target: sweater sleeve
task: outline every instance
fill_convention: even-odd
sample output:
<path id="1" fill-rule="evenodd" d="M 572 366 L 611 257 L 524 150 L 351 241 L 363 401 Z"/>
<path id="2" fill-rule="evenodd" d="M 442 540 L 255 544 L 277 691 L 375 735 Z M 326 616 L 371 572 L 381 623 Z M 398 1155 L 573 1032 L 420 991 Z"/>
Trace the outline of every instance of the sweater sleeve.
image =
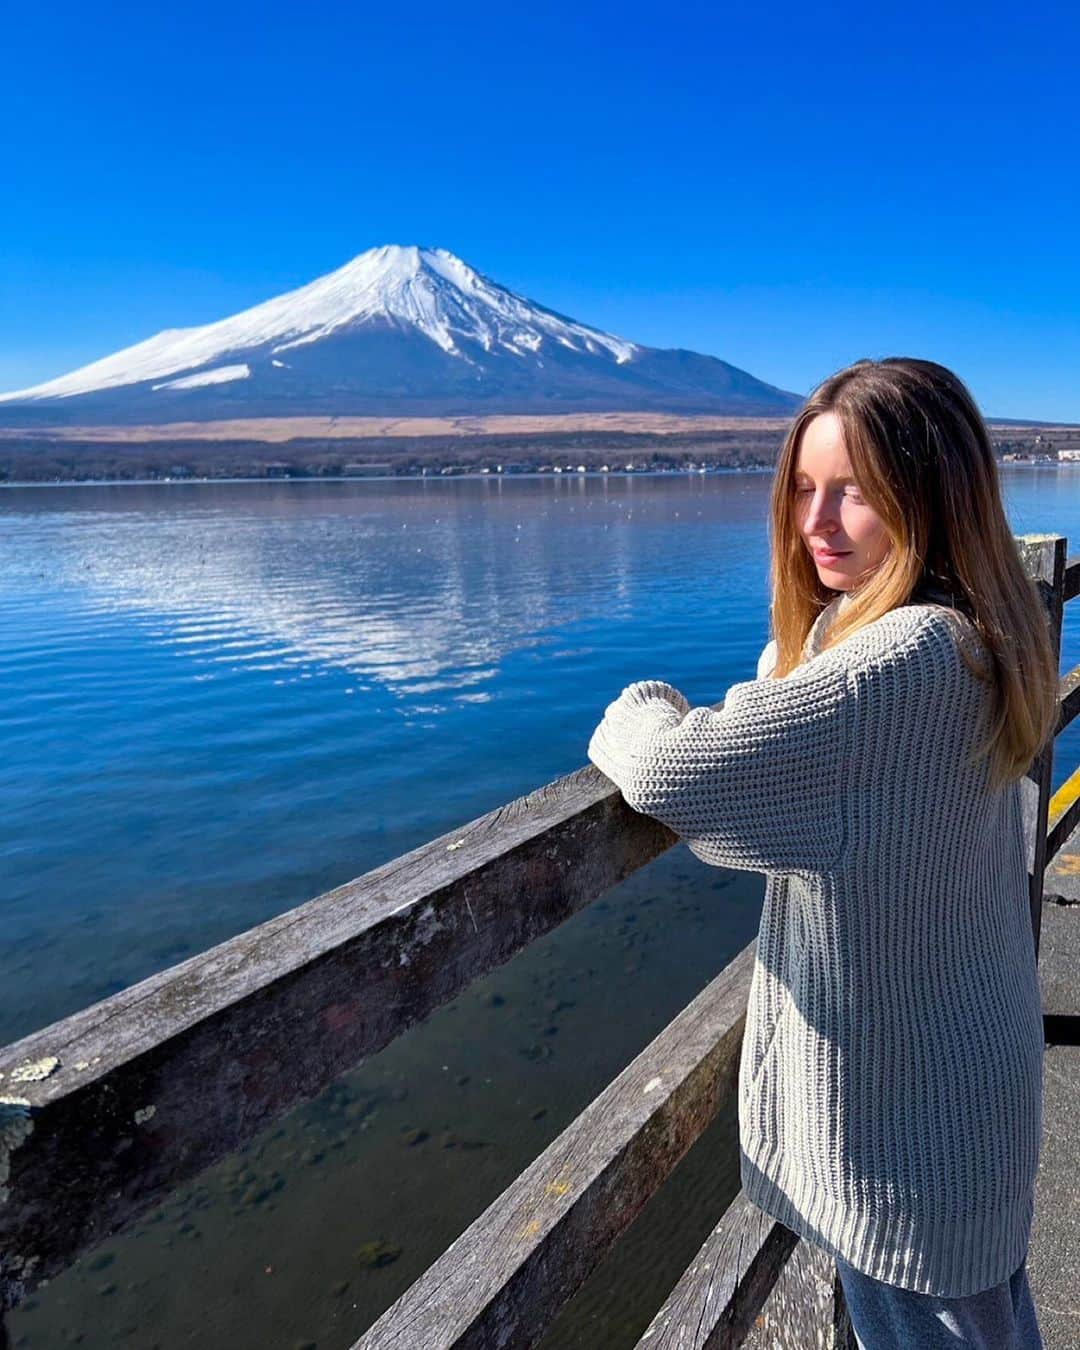
<path id="1" fill-rule="evenodd" d="M 618 786 L 630 807 L 659 820 L 679 834 L 698 858 L 712 865 L 766 872 L 825 869 L 837 862 L 845 843 L 844 795 L 852 694 L 843 664 L 818 659 L 804 664 L 783 680 L 753 680 L 731 685 L 722 708 L 690 707 L 684 696 L 664 681 L 643 681 L 628 686 L 606 710 L 589 743 L 588 758 Z"/>

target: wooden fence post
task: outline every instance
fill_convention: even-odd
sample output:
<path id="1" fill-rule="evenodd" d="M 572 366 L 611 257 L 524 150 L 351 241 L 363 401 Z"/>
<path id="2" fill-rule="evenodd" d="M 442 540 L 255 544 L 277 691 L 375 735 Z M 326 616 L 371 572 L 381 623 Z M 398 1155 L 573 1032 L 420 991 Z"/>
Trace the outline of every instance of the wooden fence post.
<path id="1" fill-rule="evenodd" d="M 1025 776 L 1031 786 L 1026 794 L 1025 825 L 1029 871 L 1029 905 L 1036 961 L 1039 951 L 1046 856 L 1048 813 L 1051 791 L 1054 745 L 1053 733 Z M 1067 541 L 1065 536 L 1053 534 L 1031 534 L 1016 537 L 1026 570 L 1036 583 L 1048 615 L 1055 658 L 1060 665 L 1060 647 L 1064 600 L 1064 581 Z"/>

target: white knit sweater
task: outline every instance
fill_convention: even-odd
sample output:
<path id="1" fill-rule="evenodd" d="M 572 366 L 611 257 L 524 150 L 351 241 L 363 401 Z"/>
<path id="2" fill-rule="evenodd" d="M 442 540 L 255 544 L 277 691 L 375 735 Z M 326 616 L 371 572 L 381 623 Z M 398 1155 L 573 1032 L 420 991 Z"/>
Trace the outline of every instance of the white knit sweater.
<path id="1" fill-rule="evenodd" d="M 847 601 L 843 593 L 818 616 L 799 665 L 783 679 L 771 679 L 773 643 L 761 655 L 757 679 L 733 684 L 721 709 L 695 707 L 663 680 L 634 682 L 608 707 L 589 744 L 588 757 L 618 786 L 630 806 L 671 826 L 703 862 L 767 874 L 739 1071 L 741 1180 L 749 1199 L 797 1233 L 880 1281 L 925 1293 L 958 1298 L 1008 1279 L 1027 1254 L 1041 1141 L 1043 1027 L 1030 921 L 1019 784 L 990 792 L 986 760 L 965 764 L 990 690 L 965 667 L 957 643 L 986 658 L 975 630 L 947 607 L 922 602 L 898 608 L 825 651 L 816 650 L 826 626 Z"/>

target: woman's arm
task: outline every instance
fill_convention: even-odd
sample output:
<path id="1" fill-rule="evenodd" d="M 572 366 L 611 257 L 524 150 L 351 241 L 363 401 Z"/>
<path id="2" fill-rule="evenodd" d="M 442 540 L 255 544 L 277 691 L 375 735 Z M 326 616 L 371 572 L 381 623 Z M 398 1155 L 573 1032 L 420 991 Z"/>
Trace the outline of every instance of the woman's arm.
<path id="1" fill-rule="evenodd" d="M 650 680 L 631 684 L 606 710 L 587 747 L 590 760 L 617 784 L 631 808 L 660 820 L 681 835 L 694 854 L 710 864 L 757 871 L 821 870 L 834 864 L 842 853 L 845 833 L 843 805 L 852 692 L 842 663 L 818 660 L 798 668 L 784 680 L 752 680 L 730 686 L 722 709 L 691 708 L 684 696 L 666 682 Z"/>

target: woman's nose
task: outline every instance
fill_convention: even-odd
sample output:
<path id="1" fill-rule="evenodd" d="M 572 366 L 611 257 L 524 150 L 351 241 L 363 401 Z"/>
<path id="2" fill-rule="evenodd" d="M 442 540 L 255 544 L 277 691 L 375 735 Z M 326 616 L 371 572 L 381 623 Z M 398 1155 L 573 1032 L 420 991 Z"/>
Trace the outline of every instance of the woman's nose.
<path id="1" fill-rule="evenodd" d="M 834 526 L 836 522 L 830 504 L 830 500 L 827 495 L 815 496 L 807 505 L 803 519 L 803 529 L 806 534 L 817 532 Z"/>

